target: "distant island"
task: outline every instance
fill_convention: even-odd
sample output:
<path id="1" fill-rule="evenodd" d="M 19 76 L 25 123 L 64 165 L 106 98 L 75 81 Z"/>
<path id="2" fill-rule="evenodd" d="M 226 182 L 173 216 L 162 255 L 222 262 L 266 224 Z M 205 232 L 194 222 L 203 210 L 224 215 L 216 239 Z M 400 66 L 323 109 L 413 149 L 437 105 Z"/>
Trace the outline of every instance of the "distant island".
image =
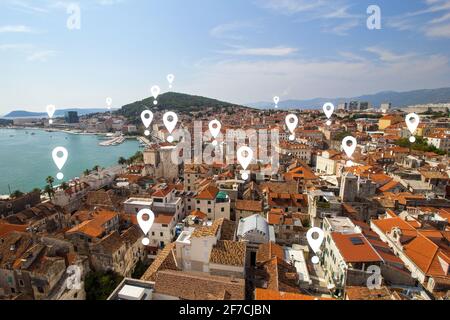
<path id="1" fill-rule="evenodd" d="M 340 103 L 352 101 L 363 101 L 370 102 L 374 107 L 378 107 L 383 103 L 390 102 L 394 108 L 402 108 L 414 105 L 427 104 L 450 103 L 450 88 L 446 88 L 413 90 L 405 92 L 386 91 L 370 95 L 364 95 L 356 97 L 344 98 L 318 98 L 306 100 L 282 100 L 278 105 L 279 108 L 284 109 L 296 108 L 307 109 L 318 109 L 322 108 L 323 104 L 327 102 L 331 102 L 337 106 Z M 248 103 L 249 106 L 261 109 L 269 109 L 274 108 L 274 102 L 257 102 L 255 103 Z"/>
<path id="2" fill-rule="evenodd" d="M 60 109 L 56 110 L 54 117 L 62 117 L 64 116 L 66 112 L 73 111 L 77 111 L 79 116 L 86 115 L 96 113 L 103 113 L 109 111 L 108 109 L 104 108 L 90 108 L 86 109 L 78 108 L 71 108 L 67 109 Z M 47 117 L 47 113 L 45 112 L 33 112 L 21 110 L 17 110 L 9 113 L 2 117 L 5 118 L 22 118 L 43 117 Z"/>

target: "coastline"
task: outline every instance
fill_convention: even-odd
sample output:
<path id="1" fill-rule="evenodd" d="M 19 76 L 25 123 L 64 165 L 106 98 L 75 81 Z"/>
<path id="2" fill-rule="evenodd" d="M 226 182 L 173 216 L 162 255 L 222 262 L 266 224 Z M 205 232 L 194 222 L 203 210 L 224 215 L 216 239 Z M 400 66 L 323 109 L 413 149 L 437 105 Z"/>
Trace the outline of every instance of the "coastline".
<path id="1" fill-rule="evenodd" d="M 71 154 L 72 165 L 64 168 L 65 181 L 67 181 L 83 175 L 83 170 L 90 168 L 95 165 L 105 168 L 116 165 L 119 158 L 123 157 L 127 158 L 133 155 L 135 152 L 140 151 L 139 141 L 134 137 L 127 137 L 127 143 L 115 146 L 107 151 L 99 151 L 102 147 L 98 146 L 98 139 L 107 135 L 100 133 L 89 133 L 71 132 L 64 130 L 51 130 L 56 132 L 70 134 L 74 136 L 85 137 L 92 140 L 90 151 L 85 149 L 81 154 L 77 148 Z M 43 180 L 46 176 L 54 176 L 54 169 L 51 160 L 47 165 L 47 161 L 41 159 L 49 152 L 47 150 L 43 152 L 39 151 L 40 156 L 30 165 L 26 162 L 18 161 L 16 167 L 27 168 L 27 170 L 20 170 L 13 173 L 9 171 L 3 172 L 4 176 L 0 190 L 0 195 L 8 195 L 8 188 L 10 184 L 12 191 L 17 189 L 23 192 L 29 192 L 35 187 L 43 189 L 44 185 Z M 35 127 L 0 127 L 0 130 L 5 129 L 11 129 L 10 133 L 13 135 L 24 135 L 24 131 L 35 132 L 37 137 L 42 138 L 43 133 L 51 135 L 46 129 Z M 8 132 L 5 130 L 2 138 L 9 141 Z M 21 147 L 15 144 L 11 144 L 12 146 L 16 145 L 17 150 L 11 151 L 17 155 Z M 7 167 L 8 164 L 4 158 L 2 164 Z M 45 144 L 40 143 L 39 146 L 45 149 Z M 54 134 L 53 139 L 58 138 Z M 63 136 L 58 139 L 64 139 L 64 134 Z M 68 142 L 72 140 L 69 136 Z M 28 170 L 27 174 L 22 173 Z M 29 169 L 31 165 L 34 169 Z M 17 134 L 13 132 L 17 130 Z M 44 174 L 41 172 L 49 172 Z M 45 134 L 44 141 L 46 141 Z"/>

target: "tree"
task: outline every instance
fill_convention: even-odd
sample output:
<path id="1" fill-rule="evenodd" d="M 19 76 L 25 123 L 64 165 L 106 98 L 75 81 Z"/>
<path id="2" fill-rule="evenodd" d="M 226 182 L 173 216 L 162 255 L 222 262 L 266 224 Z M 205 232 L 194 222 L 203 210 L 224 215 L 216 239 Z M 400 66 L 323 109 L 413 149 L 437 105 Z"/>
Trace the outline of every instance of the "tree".
<path id="1" fill-rule="evenodd" d="M 106 272 L 90 272 L 86 277 L 85 282 L 86 300 L 106 300 L 123 279 L 123 277 L 116 273 L 112 271 L 108 271 Z"/>
<path id="2" fill-rule="evenodd" d="M 19 190 L 15 190 L 10 196 L 12 198 L 18 198 L 24 195 L 24 193 Z"/>
<path id="3" fill-rule="evenodd" d="M 46 181 L 51 188 L 53 189 L 54 178 L 52 176 L 48 176 L 46 179 Z"/>
<path id="4" fill-rule="evenodd" d="M 99 165 L 95 165 L 92 170 L 93 171 L 97 171 L 98 173 L 100 166 Z"/>
<path id="5" fill-rule="evenodd" d="M 61 189 L 65 191 L 66 190 L 70 188 L 68 184 L 65 182 L 64 181 L 61 185 Z"/>
<path id="6" fill-rule="evenodd" d="M 35 188 L 31 191 L 33 192 L 37 192 L 41 193 L 42 190 L 39 188 Z"/>
<path id="7" fill-rule="evenodd" d="M 87 170 L 83 170 L 85 171 L 83 172 L 85 176 L 88 176 L 90 174 L 90 170 L 89 169 L 85 169 Z"/>
<path id="8" fill-rule="evenodd" d="M 120 157 L 118 161 L 119 164 L 122 165 L 126 164 L 127 160 L 123 157 Z"/>
<path id="9" fill-rule="evenodd" d="M 54 193 L 53 187 L 49 186 L 51 185 L 46 185 L 44 190 L 45 192 L 46 193 L 47 193 L 50 199 L 51 200 L 52 200 L 52 196 L 53 196 L 55 192 Z"/>

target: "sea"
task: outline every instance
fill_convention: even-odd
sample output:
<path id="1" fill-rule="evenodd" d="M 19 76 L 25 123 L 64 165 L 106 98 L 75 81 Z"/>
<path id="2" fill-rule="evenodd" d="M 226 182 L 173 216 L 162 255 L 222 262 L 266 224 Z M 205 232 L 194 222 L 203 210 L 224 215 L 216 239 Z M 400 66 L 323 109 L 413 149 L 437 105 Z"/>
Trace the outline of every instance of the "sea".
<path id="1" fill-rule="evenodd" d="M 45 179 L 49 176 L 55 177 L 54 185 L 58 185 L 63 181 L 67 181 L 76 177 L 81 177 L 85 169 L 91 169 L 95 166 L 106 167 L 116 165 L 119 157 L 128 158 L 140 150 L 138 140 L 128 139 L 120 145 L 103 147 L 99 145 L 103 136 L 74 134 L 63 132 L 49 132 L 39 129 L 0 129 L 0 195 L 6 195 L 17 190 L 27 192 L 37 188 L 43 188 L 46 184 Z M 68 152 L 68 159 L 60 172 L 52 158 L 53 149 L 60 146 L 66 148 Z M 58 172 L 64 173 L 64 178 L 61 182 L 56 177 Z"/>

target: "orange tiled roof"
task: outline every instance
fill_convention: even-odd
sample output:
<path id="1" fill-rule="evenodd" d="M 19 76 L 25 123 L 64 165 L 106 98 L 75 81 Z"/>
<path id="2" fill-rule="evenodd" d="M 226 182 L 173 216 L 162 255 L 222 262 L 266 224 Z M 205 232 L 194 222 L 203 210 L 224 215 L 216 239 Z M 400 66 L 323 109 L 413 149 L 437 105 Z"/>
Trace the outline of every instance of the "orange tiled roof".
<path id="1" fill-rule="evenodd" d="M 335 300 L 331 298 L 329 298 L 317 297 L 308 295 L 300 294 L 302 293 L 284 292 L 275 290 L 259 288 L 255 288 L 255 300 L 311 300 Z"/>
<path id="2" fill-rule="evenodd" d="M 92 238 L 100 237 L 105 230 L 103 226 L 106 222 L 111 220 L 117 216 L 118 216 L 118 213 L 110 211 L 104 210 L 97 212 L 93 215 L 93 219 L 87 220 L 76 226 L 72 228 L 66 232 L 67 234 L 78 233 L 82 233 L 87 235 Z"/>
<path id="3" fill-rule="evenodd" d="M 331 236 L 345 261 L 345 262 L 349 263 L 356 262 L 375 262 L 382 261 L 382 259 L 372 247 L 369 243 L 367 239 L 361 234 L 344 234 L 335 232 L 331 232 Z M 351 241 L 354 239 L 361 242 L 360 244 L 355 244 Z"/>
<path id="4" fill-rule="evenodd" d="M 214 200 L 216 197 L 219 190 L 217 187 L 210 185 L 209 185 L 200 192 L 196 197 L 196 199 L 209 200 Z"/>

